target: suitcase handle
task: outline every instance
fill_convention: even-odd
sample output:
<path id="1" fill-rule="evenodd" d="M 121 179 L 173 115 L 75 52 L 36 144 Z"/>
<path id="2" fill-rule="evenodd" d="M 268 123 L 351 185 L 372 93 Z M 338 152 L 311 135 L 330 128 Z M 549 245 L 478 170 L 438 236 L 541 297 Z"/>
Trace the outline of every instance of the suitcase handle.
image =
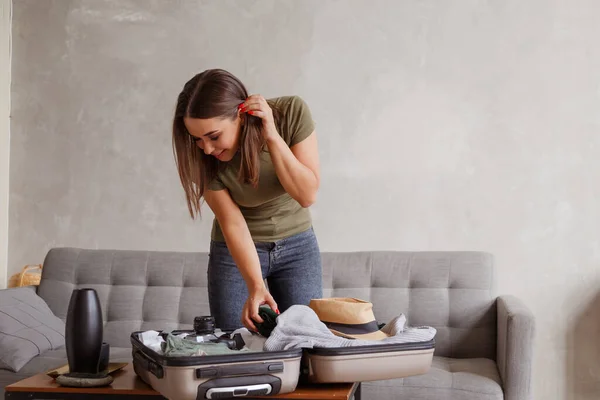
<path id="1" fill-rule="evenodd" d="M 235 397 L 258 396 L 267 394 L 272 395 L 278 394 L 281 389 L 281 379 L 272 375 L 262 375 L 260 376 L 248 376 L 211 379 L 198 386 L 198 388 L 196 400 L 202 400 L 210 398 L 228 398 Z M 270 385 L 270 391 L 267 389 Z M 220 393 L 211 393 L 217 391 Z"/>
<path id="2" fill-rule="evenodd" d="M 214 366 L 196 369 L 196 378 L 218 378 L 230 376 L 256 375 L 282 373 L 284 370 L 284 363 L 280 361 L 281 362 L 269 362 L 257 364 L 243 365 L 236 365 Z"/>
<path id="3" fill-rule="evenodd" d="M 137 349 L 133 353 L 133 359 L 139 363 L 143 368 L 151 373 L 161 380 L 164 376 L 164 371 L 161 365 L 158 364 L 150 359 L 142 352 Z"/>

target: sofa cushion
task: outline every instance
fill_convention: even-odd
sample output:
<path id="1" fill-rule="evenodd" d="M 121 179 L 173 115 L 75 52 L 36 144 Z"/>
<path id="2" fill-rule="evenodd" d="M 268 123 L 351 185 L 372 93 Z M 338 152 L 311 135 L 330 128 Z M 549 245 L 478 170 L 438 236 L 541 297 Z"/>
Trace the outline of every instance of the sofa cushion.
<path id="1" fill-rule="evenodd" d="M 113 346 L 126 347 L 130 345 L 130 333 L 136 331 L 155 330 L 192 329 L 194 316 L 210 314 L 208 300 L 206 268 L 208 263 L 208 254 L 199 252 L 174 252 L 57 248 L 49 251 L 44 261 L 44 271 L 38 290 L 39 295 L 45 300 L 56 316 L 65 321 L 72 290 L 78 288 L 92 288 L 96 290 L 102 307 L 104 324 L 104 341 Z"/>
<path id="2" fill-rule="evenodd" d="M 363 383 L 363 398 L 374 399 L 394 399 L 403 398 L 419 400 L 431 399 L 442 400 L 500 400 L 504 398 L 497 366 L 493 360 L 483 358 L 463 359 L 457 359 L 441 357 L 434 357 L 430 371 L 426 374 L 399 379 Z"/>
<path id="3" fill-rule="evenodd" d="M 363 251 L 334 253 L 326 252 L 322 254 L 324 297 L 354 297 L 373 302 L 373 311 L 378 322 L 386 322 L 402 313 L 406 315 L 408 326 L 431 326 L 437 330 L 435 355 L 456 358 L 485 358 L 494 359 L 496 355 L 496 314 L 495 299 L 492 292 L 493 262 L 490 254 L 479 252 L 438 252 Z"/>
<path id="4" fill-rule="evenodd" d="M 63 321 L 54 315 L 43 299 L 36 294 L 34 287 L 20 287 L 0 291 L 0 368 L 7 369 L 17 372 L 34 357 L 49 350 L 56 349 L 64 346 L 65 341 L 64 337 L 65 325 Z"/>

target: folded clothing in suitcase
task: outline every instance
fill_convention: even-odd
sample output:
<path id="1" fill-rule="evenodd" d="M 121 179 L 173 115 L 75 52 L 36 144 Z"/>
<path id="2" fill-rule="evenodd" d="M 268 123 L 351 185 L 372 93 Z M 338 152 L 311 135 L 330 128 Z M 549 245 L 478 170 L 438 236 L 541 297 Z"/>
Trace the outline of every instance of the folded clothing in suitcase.
<path id="1" fill-rule="evenodd" d="M 218 355 L 184 356 L 167 356 L 145 345 L 141 339 L 142 331 L 131 333 L 132 354 L 134 370 L 139 377 L 165 397 L 172 399 L 190 400 L 244 397 L 294 392 L 299 380 L 302 348 L 277 351 L 255 351 Z"/>

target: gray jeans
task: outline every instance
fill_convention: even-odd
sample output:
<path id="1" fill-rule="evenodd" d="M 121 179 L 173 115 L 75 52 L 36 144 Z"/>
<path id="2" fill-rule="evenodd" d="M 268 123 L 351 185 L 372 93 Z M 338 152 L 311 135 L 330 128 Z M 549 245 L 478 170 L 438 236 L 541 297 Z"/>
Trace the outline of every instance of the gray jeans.
<path id="1" fill-rule="evenodd" d="M 261 266 L 263 279 L 266 279 L 269 291 L 277 304 L 279 311 L 283 312 L 291 306 L 297 304 L 308 305 L 311 298 L 322 298 L 322 271 L 320 251 L 314 231 L 311 227 L 307 231 L 273 242 L 259 242 L 255 243 Z M 215 320 L 216 326 L 224 331 L 228 331 L 243 327 L 241 320 L 241 313 L 248 296 L 247 286 L 228 249 L 224 242 L 211 241 L 208 269 L 208 290 L 210 311 Z"/>

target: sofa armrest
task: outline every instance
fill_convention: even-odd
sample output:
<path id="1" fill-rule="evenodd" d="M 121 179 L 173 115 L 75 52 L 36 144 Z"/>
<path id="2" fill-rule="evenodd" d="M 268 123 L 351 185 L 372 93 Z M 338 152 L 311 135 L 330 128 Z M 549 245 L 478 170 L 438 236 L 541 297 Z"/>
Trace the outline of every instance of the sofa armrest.
<path id="1" fill-rule="evenodd" d="M 505 400 L 524 400 L 531 399 L 533 352 L 533 342 L 535 331 L 535 319 L 532 313 L 522 301 L 513 296 L 500 296 L 497 300 L 497 362 L 504 389 Z"/>

